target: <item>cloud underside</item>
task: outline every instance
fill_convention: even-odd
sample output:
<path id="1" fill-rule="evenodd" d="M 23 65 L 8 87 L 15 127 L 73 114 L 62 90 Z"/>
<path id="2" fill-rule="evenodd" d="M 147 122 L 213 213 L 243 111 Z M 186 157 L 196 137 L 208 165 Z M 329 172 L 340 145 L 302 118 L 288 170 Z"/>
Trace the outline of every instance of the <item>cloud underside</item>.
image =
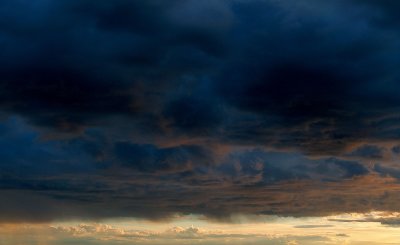
<path id="1" fill-rule="evenodd" d="M 332 214 L 369 212 L 373 210 L 398 211 L 398 206 L 400 187 L 393 179 L 385 179 L 369 176 L 336 183 L 324 183 L 308 181 L 294 181 L 273 185 L 266 187 L 244 186 L 240 187 L 234 184 L 222 183 L 216 183 L 211 186 L 187 186 L 183 183 L 179 184 L 175 182 L 171 183 L 156 184 L 143 180 L 141 184 L 135 183 L 126 180 L 118 184 L 113 181 L 114 188 L 109 186 L 105 189 L 98 188 L 90 191 L 43 190 L 37 191 L 19 190 L 0 191 L 5 201 L 0 204 L 2 212 L 2 221 L 13 222 L 27 221 L 32 222 L 47 222 L 57 220 L 68 220 L 72 219 L 95 220 L 107 218 L 121 218 L 132 217 L 156 220 L 168 220 L 187 215 L 203 215 L 212 220 L 222 222 L 235 222 L 236 215 L 270 215 L 302 217 L 307 216 L 327 216 Z"/>
<path id="2" fill-rule="evenodd" d="M 359 0 L 327 2 L 304 0 L 293 3 L 269 0 L 159 1 L 116 0 L 112 1 L 40 1 L 4 0 L 0 4 L 0 43 L 3 48 L 0 60 L 0 178 L 0 221 L 45 221 L 63 219 L 96 219 L 118 217 L 137 217 L 151 219 L 167 219 L 177 215 L 196 214 L 227 221 L 234 214 L 267 214 L 285 216 L 320 216 L 345 212 L 398 211 L 400 143 L 400 92 L 398 12 L 400 5 L 391 1 L 363 1 Z"/>

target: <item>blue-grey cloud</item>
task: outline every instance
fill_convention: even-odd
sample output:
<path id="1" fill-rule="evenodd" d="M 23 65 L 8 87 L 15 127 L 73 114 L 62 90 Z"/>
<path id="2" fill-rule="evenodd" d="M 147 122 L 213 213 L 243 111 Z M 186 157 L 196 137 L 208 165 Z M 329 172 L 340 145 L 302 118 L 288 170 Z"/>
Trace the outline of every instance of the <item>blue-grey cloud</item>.
<path id="1" fill-rule="evenodd" d="M 356 149 L 350 153 L 349 152 L 349 156 L 361 157 L 371 159 L 378 159 L 383 157 L 384 150 L 385 149 L 374 145 L 365 145 Z"/>
<path id="2" fill-rule="evenodd" d="M 384 192 L 381 187 L 400 177 L 396 162 L 400 150 L 396 143 L 400 138 L 399 97 L 400 90 L 398 12 L 400 5 L 390 1 L 328 1 L 304 0 L 287 2 L 267 0 L 218 0 L 212 1 L 176 0 L 168 1 L 152 0 L 46 1 L 5 0 L 0 2 L 0 42 L 2 49 L 0 60 L 0 190 L 9 201 L 0 205 L 0 213 L 4 220 L 23 220 L 38 221 L 79 217 L 94 218 L 135 216 L 158 219 L 180 214 L 201 214 L 221 220 L 234 214 L 320 215 L 348 211 L 367 211 L 373 209 L 396 210 L 396 184 L 391 185 L 392 191 Z M 363 185 L 371 187 L 371 182 L 379 184 L 371 201 L 365 197 Z M 305 195 L 300 197 L 291 194 L 296 187 L 293 182 L 303 186 Z M 381 162 L 369 167 L 372 158 Z"/>

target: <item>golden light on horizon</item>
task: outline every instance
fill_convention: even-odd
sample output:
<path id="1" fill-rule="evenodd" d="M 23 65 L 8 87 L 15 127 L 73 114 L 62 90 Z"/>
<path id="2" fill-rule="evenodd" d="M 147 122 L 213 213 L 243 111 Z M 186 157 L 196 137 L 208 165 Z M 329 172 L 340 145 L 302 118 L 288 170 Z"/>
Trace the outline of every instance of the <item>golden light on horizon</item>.
<path id="1" fill-rule="evenodd" d="M 245 223 L 215 223 L 196 216 L 189 216 L 170 222 L 154 222 L 142 220 L 123 219 L 117 220 L 110 220 L 98 223 L 65 222 L 44 224 L 0 224 L 0 244 L 66 244 L 70 243 L 89 244 L 144 244 L 152 245 L 157 244 L 282 244 L 286 245 L 293 244 L 328 244 L 395 244 L 400 238 L 400 229 L 395 221 L 400 222 L 400 213 L 376 212 L 368 213 L 352 213 L 326 217 L 292 218 L 275 217 L 271 216 L 260 217 L 256 220 L 247 219 Z M 242 216 L 242 221 L 246 220 Z"/>

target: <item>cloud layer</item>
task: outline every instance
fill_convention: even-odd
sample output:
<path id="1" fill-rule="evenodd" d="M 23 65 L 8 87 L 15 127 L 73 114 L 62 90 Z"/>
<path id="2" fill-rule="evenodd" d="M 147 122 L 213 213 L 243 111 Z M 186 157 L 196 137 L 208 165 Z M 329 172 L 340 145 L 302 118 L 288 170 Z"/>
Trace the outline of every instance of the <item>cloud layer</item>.
<path id="1" fill-rule="evenodd" d="M 196 1 L 192 0 L 106 1 L 39 1 L 5 0 L 0 3 L 0 42 L 3 50 L 0 59 L 0 192 L 6 201 L 0 204 L 0 221 L 45 221 L 57 219 L 98 219 L 112 217 L 137 217 L 153 219 L 164 219 L 183 214 L 198 214 L 225 221 L 233 214 L 273 214 L 285 216 L 316 216 L 337 213 L 377 210 L 398 211 L 400 144 L 400 119 L 398 112 L 400 104 L 399 39 L 397 11 L 400 6 L 389 1 L 326 1 L 304 0 L 293 2 L 269 0 L 236 0 Z"/>

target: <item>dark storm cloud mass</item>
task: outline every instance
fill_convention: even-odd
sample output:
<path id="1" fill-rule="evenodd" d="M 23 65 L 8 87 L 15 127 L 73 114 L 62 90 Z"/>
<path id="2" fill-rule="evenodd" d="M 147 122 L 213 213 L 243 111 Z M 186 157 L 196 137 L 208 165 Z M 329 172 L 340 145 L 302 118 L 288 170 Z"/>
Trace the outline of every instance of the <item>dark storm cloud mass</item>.
<path id="1" fill-rule="evenodd" d="M 0 188 L 5 201 L 0 203 L 1 221 L 41 221 L 55 219 L 121 217 L 132 216 L 157 219 L 169 217 L 174 214 L 201 214 L 223 220 L 233 214 L 271 214 L 301 216 L 382 209 L 396 211 L 399 172 L 400 106 L 400 65 L 399 5 L 393 1 L 376 1 L 360 0 L 344 1 L 206 0 L 92 1 L 6 0 L 0 2 L 0 106 L 1 112 L 0 135 Z M 364 196 L 365 190 L 373 187 L 371 197 Z"/>

